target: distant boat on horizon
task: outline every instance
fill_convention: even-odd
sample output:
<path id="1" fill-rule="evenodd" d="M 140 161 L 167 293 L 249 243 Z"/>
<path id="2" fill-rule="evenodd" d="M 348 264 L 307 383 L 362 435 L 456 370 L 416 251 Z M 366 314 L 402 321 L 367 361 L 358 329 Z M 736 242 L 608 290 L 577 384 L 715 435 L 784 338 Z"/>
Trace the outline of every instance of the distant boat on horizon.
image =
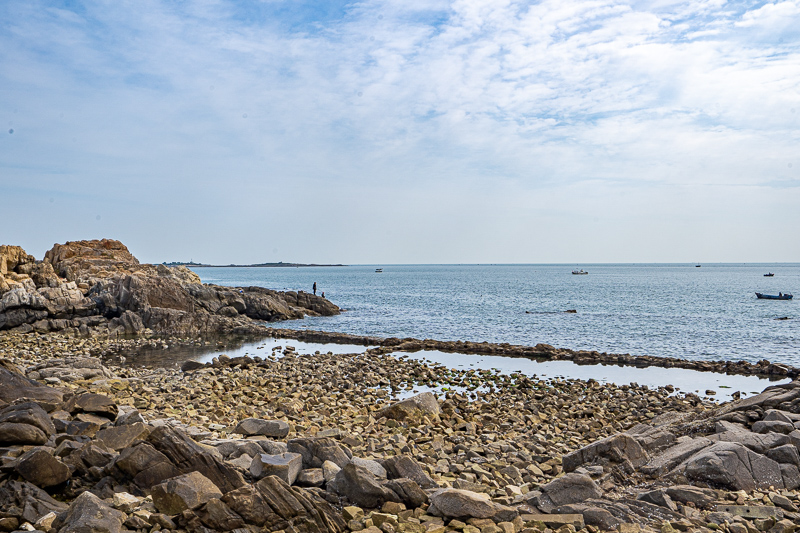
<path id="1" fill-rule="evenodd" d="M 762 275 L 765 277 L 773 277 L 774 275 L 774 273 L 770 273 L 772 272 Z"/>
<path id="2" fill-rule="evenodd" d="M 377 273 L 381 273 L 383 272 L 382 268 L 376 268 L 375 271 Z"/>
<path id="3" fill-rule="evenodd" d="M 696 264 L 695 267 L 697 268 L 699 268 L 703 265 L 699 264 Z"/>
<path id="4" fill-rule="evenodd" d="M 585 271 L 582 269 L 578 270 L 573 270 L 572 273 L 574 275 L 587 275 L 590 273 L 587 271 Z"/>

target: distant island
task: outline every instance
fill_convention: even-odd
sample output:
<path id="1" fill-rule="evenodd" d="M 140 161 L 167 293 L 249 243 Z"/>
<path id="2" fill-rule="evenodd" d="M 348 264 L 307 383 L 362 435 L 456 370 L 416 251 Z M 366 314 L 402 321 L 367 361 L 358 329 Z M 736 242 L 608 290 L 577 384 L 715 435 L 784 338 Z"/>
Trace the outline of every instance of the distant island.
<path id="1" fill-rule="evenodd" d="M 342 267 L 347 265 L 339 264 L 312 264 L 290 263 L 279 262 L 275 263 L 266 263 L 243 265 L 232 264 L 222 265 L 215 265 L 191 262 L 163 262 L 162 264 L 169 267 L 174 266 L 199 267 L 235 267 L 239 268 L 256 267 Z"/>

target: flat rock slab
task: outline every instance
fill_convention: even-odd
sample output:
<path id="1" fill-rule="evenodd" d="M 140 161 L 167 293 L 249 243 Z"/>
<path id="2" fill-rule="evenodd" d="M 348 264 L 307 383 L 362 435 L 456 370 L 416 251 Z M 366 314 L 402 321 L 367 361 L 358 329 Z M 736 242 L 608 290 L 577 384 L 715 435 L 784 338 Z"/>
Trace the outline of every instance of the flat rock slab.
<path id="1" fill-rule="evenodd" d="M 437 420 L 441 411 L 436 397 L 430 392 L 425 392 L 400 401 L 387 407 L 380 411 L 379 416 L 400 421 L 420 419 L 426 416 Z"/>
<path id="2" fill-rule="evenodd" d="M 256 435 L 265 436 L 273 438 L 283 438 L 287 436 L 290 428 L 287 422 L 278 420 L 268 420 L 253 418 L 248 418 L 240 422 L 233 431 L 246 436 L 252 436 Z"/>
<path id="3" fill-rule="evenodd" d="M 542 522 L 548 527 L 556 529 L 564 525 L 572 524 L 577 530 L 585 527 L 583 515 L 579 514 L 523 514 L 519 516 L 525 523 L 530 522 Z"/>
<path id="4" fill-rule="evenodd" d="M 104 445 L 110 449 L 118 451 L 128 447 L 137 440 L 145 440 L 151 431 L 144 423 L 138 422 L 133 424 L 119 426 L 115 426 L 101 430 L 96 435 L 96 439 L 102 441 Z"/>
<path id="5" fill-rule="evenodd" d="M 735 516 L 739 516 L 751 519 L 762 519 L 774 517 L 779 519 L 783 517 L 783 512 L 780 508 L 771 506 L 741 505 L 716 505 L 716 511 L 721 512 L 725 512 Z"/>
<path id="6" fill-rule="evenodd" d="M 697 437 L 671 447 L 654 457 L 645 465 L 641 467 L 640 471 L 645 474 L 658 477 L 665 474 L 690 457 L 701 450 L 711 445 L 712 441 L 703 437 Z"/>
<path id="7" fill-rule="evenodd" d="M 25 479 L 30 482 L 39 487 L 48 487 L 60 484 L 65 482 L 71 477 L 71 472 L 67 466 L 45 450 L 41 449 L 34 449 L 27 452 L 20 457 L 16 466 L 16 472 Z"/>
<path id="8" fill-rule="evenodd" d="M 249 470 L 252 476 L 257 479 L 273 475 L 278 477 L 290 485 L 294 483 L 303 466 L 302 456 L 298 453 L 287 452 L 279 455 L 262 454 L 258 454 L 253 458 Z"/>

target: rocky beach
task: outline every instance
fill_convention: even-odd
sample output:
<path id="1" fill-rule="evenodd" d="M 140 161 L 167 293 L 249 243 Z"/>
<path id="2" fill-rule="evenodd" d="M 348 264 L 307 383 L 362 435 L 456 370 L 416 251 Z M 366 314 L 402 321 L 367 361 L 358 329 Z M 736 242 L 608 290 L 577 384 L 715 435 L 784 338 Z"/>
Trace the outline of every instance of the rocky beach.
<path id="1" fill-rule="evenodd" d="M 454 370 L 387 353 L 422 349 L 669 367 L 797 377 L 797 369 L 771 363 L 688 362 L 536 347 L 346 336 L 269 328 L 264 322 L 341 312 L 333 303 L 310 294 L 203 285 L 189 269 L 140 264 L 118 241 L 84 241 L 56 246 L 39 262 L 17 247 L 0 246 L 0 531 L 42 531 L 46 533 L 145 531 L 424 532 L 460 531 L 467 533 L 642 531 L 792 532 L 800 521 L 800 380 L 772 387 L 757 395 L 721 405 L 665 386 L 657 389 L 568 379 L 540 379 L 481 370 Z M 208 364 L 187 361 L 179 368 L 149 368 L 131 364 L 137 347 L 202 342 L 216 334 L 287 337 L 285 345 L 259 357 L 218 357 Z M 291 339 L 373 345 L 358 354 L 297 353 Z M 439 387 L 443 394 L 413 393 L 420 386 Z"/>

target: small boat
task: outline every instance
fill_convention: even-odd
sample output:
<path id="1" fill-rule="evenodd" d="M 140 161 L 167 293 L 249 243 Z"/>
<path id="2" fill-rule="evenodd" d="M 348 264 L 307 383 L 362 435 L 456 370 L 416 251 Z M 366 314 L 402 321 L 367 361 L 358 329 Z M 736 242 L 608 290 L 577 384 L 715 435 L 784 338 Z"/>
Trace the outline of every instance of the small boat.
<path id="1" fill-rule="evenodd" d="M 588 271 L 585 271 L 582 269 L 578 270 L 573 270 L 572 273 L 574 275 L 587 275 L 589 274 Z"/>
<path id="2" fill-rule="evenodd" d="M 376 268 L 375 271 L 377 273 L 381 273 L 383 272 L 382 268 Z"/>
<path id="3" fill-rule="evenodd" d="M 700 264 L 696 264 L 695 266 L 696 268 L 700 268 L 701 266 Z"/>
<path id="4" fill-rule="evenodd" d="M 774 275 L 774 273 L 770 273 L 772 272 L 762 275 L 765 277 L 773 277 Z"/>
<path id="5" fill-rule="evenodd" d="M 789 293 L 780 293 L 777 295 L 764 294 L 756 292 L 757 299 L 783 300 L 791 300 L 793 297 L 793 295 Z"/>

